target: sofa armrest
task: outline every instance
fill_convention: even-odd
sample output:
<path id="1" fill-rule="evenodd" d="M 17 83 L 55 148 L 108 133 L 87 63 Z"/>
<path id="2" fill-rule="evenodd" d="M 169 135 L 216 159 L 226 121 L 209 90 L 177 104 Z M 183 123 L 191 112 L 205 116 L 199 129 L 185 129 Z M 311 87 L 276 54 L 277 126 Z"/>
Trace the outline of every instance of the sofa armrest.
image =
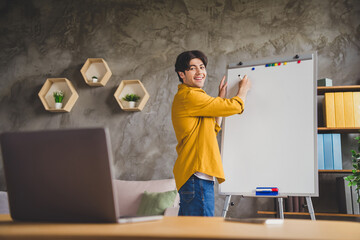
<path id="1" fill-rule="evenodd" d="M 179 208 L 180 207 L 170 207 L 166 209 L 164 213 L 164 216 L 178 216 Z"/>

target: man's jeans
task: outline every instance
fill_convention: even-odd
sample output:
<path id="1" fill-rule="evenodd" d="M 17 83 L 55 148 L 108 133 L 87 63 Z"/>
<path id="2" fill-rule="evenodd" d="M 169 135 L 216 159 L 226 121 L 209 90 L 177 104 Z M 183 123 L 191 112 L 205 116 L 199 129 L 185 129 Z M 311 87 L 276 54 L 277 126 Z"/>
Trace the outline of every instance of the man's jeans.
<path id="1" fill-rule="evenodd" d="M 180 199 L 180 203 L 179 216 L 214 216 L 214 182 L 212 181 L 200 179 L 194 175 L 192 175 L 185 184 L 181 187 L 179 191 Z"/>

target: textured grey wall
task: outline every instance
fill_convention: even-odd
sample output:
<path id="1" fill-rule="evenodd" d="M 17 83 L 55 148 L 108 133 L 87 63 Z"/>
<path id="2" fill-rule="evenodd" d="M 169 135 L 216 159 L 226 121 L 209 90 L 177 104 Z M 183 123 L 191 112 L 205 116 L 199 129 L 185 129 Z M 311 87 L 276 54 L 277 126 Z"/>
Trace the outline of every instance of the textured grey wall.
<path id="1" fill-rule="evenodd" d="M 0 119 L 0 132 L 14 130 L 28 130 L 104 126 L 110 127 L 117 178 L 132 180 L 142 180 L 168 178 L 172 177 L 172 169 L 176 156 L 176 141 L 171 122 L 170 112 L 173 97 L 177 90 L 178 81 L 173 67 L 176 56 L 184 50 L 200 49 L 209 56 L 208 79 L 204 89 L 212 96 L 217 95 L 219 81 L 225 72 L 226 65 L 241 60 L 281 55 L 288 55 L 317 50 L 319 55 L 319 78 L 327 77 L 333 79 L 335 85 L 347 85 L 360 84 L 360 0 L 341 1 L 327 0 L 308 1 L 286 0 L 269 1 L 265 0 L 247 1 L 223 0 L 165 0 L 161 1 L 107 0 L 66 0 L 62 1 L 48 0 L 0 0 L 0 62 Z M 37 95 L 45 80 L 51 77 L 65 77 L 72 81 L 79 94 L 79 99 L 70 113 L 52 113 L 45 111 Z M 125 79 L 139 79 L 143 82 L 151 97 L 143 111 L 134 113 L 123 112 L 112 96 L 121 80 Z M 112 77 L 105 87 L 93 88 L 88 86 L 81 77 L 80 70 L 86 59 L 92 57 L 100 57 L 106 60 L 113 73 Z M 272 201 L 261 199 L 245 199 L 230 211 L 232 216 L 253 216 L 257 210 L 272 208 Z M 217 197 L 216 213 L 220 214 L 223 203 L 223 197 Z M 5 189 L 3 176 L 1 172 L 0 189 Z M 236 204 L 240 199 L 235 197 Z"/>

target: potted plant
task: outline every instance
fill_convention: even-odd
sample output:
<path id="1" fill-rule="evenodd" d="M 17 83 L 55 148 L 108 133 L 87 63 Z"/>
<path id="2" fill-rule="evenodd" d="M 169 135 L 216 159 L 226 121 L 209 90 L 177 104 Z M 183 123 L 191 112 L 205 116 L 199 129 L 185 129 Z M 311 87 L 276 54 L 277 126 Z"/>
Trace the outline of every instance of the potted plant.
<path id="1" fill-rule="evenodd" d="M 61 109 L 62 107 L 62 102 L 65 95 L 63 91 L 59 90 L 60 91 L 55 91 L 54 90 L 53 95 L 55 102 L 55 108 L 57 109 Z"/>
<path id="2" fill-rule="evenodd" d="M 136 104 L 136 103 L 140 98 L 141 97 L 135 94 L 126 94 L 125 98 L 124 96 L 123 99 L 123 100 L 127 101 L 129 106 L 129 108 L 134 108 Z"/>
<path id="3" fill-rule="evenodd" d="M 94 83 L 98 82 L 98 78 L 95 76 L 93 76 L 92 79 L 93 83 Z"/>
<path id="4" fill-rule="evenodd" d="M 360 188 L 360 171 L 359 173 L 360 167 L 360 138 L 359 136 L 354 139 L 357 141 L 358 145 L 358 151 L 352 150 L 351 149 L 352 155 L 352 165 L 354 169 L 352 170 L 352 174 L 346 177 L 345 180 L 349 181 L 348 187 L 349 186 L 356 187 L 357 197 L 357 202 L 360 203 L 360 196 L 359 192 Z"/>

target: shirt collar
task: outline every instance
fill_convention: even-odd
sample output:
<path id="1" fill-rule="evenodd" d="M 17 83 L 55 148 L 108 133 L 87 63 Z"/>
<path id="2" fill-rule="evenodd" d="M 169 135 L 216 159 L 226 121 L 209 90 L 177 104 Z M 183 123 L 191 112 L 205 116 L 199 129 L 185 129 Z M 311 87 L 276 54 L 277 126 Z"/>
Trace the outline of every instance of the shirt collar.
<path id="1" fill-rule="evenodd" d="M 202 88 L 192 87 L 189 86 L 183 83 L 178 85 L 178 90 L 183 89 L 187 89 L 192 90 L 201 91 L 205 93 L 205 92 Z"/>

